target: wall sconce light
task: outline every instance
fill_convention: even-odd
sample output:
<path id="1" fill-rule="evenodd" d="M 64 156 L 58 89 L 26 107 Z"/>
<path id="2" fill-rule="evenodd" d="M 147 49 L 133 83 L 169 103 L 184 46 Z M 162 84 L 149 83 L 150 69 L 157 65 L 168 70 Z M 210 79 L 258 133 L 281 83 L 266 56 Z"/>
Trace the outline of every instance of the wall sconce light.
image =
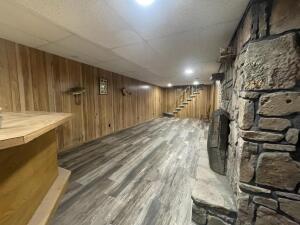
<path id="1" fill-rule="evenodd" d="M 132 94 L 129 90 L 124 87 L 124 88 L 121 89 L 122 95 L 125 96 L 132 95 Z"/>
<path id="2" fill-rule="evenodd" d="M 81 99 L 82 93 L 83 95 L 86 91 L 85 88 L 81 87 L 73 87 L 75 88 L 71 88 L 69 91 L 69 93 L 73 95 L 75 99 L 75 103 L 76 105 L 80 105 L 81 103 Z"/>

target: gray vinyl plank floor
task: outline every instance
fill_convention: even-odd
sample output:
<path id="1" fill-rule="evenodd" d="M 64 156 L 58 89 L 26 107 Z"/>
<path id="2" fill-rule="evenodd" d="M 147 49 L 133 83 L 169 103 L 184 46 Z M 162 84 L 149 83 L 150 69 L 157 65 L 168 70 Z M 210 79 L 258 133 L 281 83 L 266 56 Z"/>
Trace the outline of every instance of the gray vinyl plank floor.
<path id="1" fill-rule="evenodd" d="M 191 219 L 192 207 L 191 196 L 193 180 L 197 173 L 201 159 L 200 150 L 207 139 L 207 124 L 195 119 L 160 118 L 151 121 L 86 144 L 65 153 L 59 157 L 60 166 L 72 171 L 69 187 L 50 225 L 188 225 L 192 224 Z"/>

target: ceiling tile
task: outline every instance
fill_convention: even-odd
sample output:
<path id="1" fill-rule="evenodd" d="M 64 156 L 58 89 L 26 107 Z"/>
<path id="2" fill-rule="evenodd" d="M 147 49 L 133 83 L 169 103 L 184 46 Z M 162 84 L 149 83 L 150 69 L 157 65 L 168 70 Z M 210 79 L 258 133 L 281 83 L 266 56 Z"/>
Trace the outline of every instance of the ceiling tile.
<path id="1" fill-rule="evenodd" d="M 131 45 L 113 49 L 114 52 L 124 58 L 136 64 L 148 69 L 155 68 L 165 67 L 166 65 L 163 58 L 161 57 L 159 53 L 155 51 L 145 42 L 135 44 Z"/>
<path id="2" fill-rule="evenodd" d="M 107 48 L 112 48 L 130 44 L 141 41 L 141 39 L 128 25 L 124 20 L 120 17 L 102 0 L 91 0 L 87 1 L 83 0 L 78 0 L 75 5 L 73 0 L 67 0 L 63 1 L 59 0 L 13 0 L 39 14 L 44 16 L 54 23 L 67 28 L 71 31 L 88 40 L 102 45 Z"/>
<path id="3" fill-rule="evenodd" d="M 117 59 L 119 60 L 114 60 L 105 62 L 101 62 L 96 65 L 100 67 L 113 72 L 126 75 L 133 78 L 149 82 L 152 81 L 157 80 L 157 81 L 161 80 L 161 77 L 139 66 L 124 59 Z M 159 83 L 160 82 L 156 83 L 159 84 Z"/>
<path id="4" fill-rule="evenodd" d="M 240 19 L 248 3 L 248 0 L 173 0 L 155 1 L 150 7 L 142 7 L 131 0 L 104 0 L 112 7 L 146 40 L 170 35 L 199 28 L 213 25 L 224 22 Z"/>
<path id="5" fill-rule="evenodd" d="M 38 49 L 63 57 L 70 59 L 92 65 L 96 65 L 98 61 L 97 59 L 88 55 L 85 55 L 78 52 L 74 50 L 67 48 L 66 48 L 62 45 L 57 44 L 59 43 L 52 43 L 50 44 L 44 45 L 38 48 Z"/>
<path id="6" fill-rule="evenodd" d="M 21 6 L 11 3 L 11 1 L 0 1 L 0 20 L 2 24 L 5 24 L 39 38 L 50 42 L 58 40 L 66 37 L 71 34 L 64 29 L 59 27 L 40 17 L 35 15 L 30 11 Z"/>
<path id="7" fill-rule="evenodd" d="M 148 43 L 156 52 L 159 52 L 162 57 L 167 60 L 168 67 L 165 67 L 163 71 L 159 72 L 165 76 L 169 74 L 175 76 L 175 75 L 184 76 L 184 70 L 187 68 L 192 68 L 199 79 L 207 79 L 211 73 L 219 71 L 219 63 L 217 63 L 220 48 L 227 46 L 236 26 L 238 21 L 221 24 L 189 32 L 184 32 L 175 36 L 169 36 L 162 38 L 149 40 Z"/>
<path id="8" fill-rule="evenodd" d="M 5 24 L 2 24 L 0 21 L 0 38 L 2 38 L 8 40 L 31 47 L 35 47 L 49 43 L 47 41 L 43 40 L 40 39 L 17 29 Z"/>
<path id="9" fill-rule="evenodd" d="M 99 61 L 108 61 L 119 58 L 118 57 L 118 56 L 109 50 L 104 48 L 99 45 L 94 44 L 88 41 L 76 36 L 72 36 L 65 39 L 56 42 L 55 44 L 56 44 L 65 48 L 71 50 L 80 54 L 92 57 L 98 60 Z"/>

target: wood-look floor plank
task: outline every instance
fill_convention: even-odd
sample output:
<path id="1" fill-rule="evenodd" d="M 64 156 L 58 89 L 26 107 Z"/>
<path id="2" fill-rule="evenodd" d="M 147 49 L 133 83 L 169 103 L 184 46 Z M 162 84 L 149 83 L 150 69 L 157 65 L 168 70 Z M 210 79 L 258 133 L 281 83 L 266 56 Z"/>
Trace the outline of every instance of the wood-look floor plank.
<path id="1" fill-rule="evenodd" d="M 52 225 L 171 225 L 190 225 L 192 209 L 191 196 L 193 179 L 197 176 L 201 157 L 200 150 L 207 137 L 207 124 L 195 119 L 160 118 L 111 135 L 76 148 L 60 155 L 60 165 L 72 171 L 70 186 L 53 220 Z"/>

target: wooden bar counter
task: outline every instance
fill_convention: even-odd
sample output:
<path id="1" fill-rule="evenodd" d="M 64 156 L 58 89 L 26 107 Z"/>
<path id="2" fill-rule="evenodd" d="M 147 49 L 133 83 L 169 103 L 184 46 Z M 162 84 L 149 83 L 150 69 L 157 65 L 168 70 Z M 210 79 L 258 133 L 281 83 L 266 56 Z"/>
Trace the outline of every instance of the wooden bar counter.
<path id="1" fill-rule="evenodd" d="M 59 113 L 30 112 L 20 113 L 8 113 L 1 113 L 2 119 L 2 125 L 0 129 L 0 225 L 44 225 L 48 223 L 49 219 L 55 210 L 60 198 L 64 192 L 70 175 L 69 171 L 58 167 L 57 158 L 57 146 L 55 128 L 63 124 L 71 118 L 71 114 Z"/>

